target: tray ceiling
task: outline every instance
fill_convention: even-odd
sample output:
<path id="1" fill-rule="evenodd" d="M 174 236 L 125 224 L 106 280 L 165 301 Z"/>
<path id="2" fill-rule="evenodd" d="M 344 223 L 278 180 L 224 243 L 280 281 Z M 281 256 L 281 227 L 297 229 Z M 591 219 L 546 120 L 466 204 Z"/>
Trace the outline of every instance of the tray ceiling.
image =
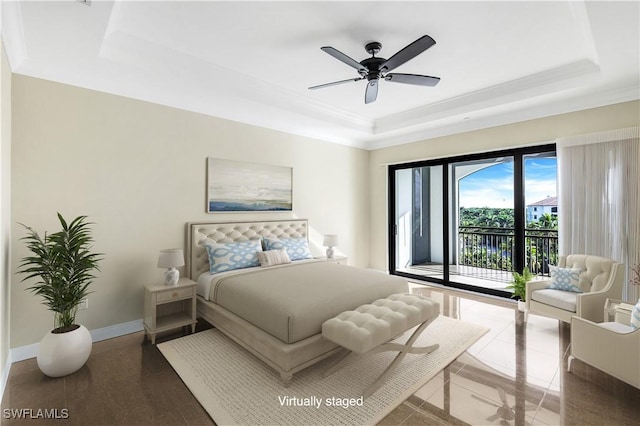
<path id="1" fill-rule="evenodd" d="M 49 1 L 2 2 L 2 33 L 11 66 L 14 72 L 329 141 L 370 149 L 621 102 L 640 99 L 640 2 L 583 2 L 577 1 L 529 2 L 437 1 L 419 2 L 252 2 L 92 1 L 86 4 L 73 0 L 61 2 Z M 363 46 L 373 40 L 383 44 L 379 56 L 387 58 L 425 33 L 435 39 L 437 44 L 393 72 L 433 75 L 442 78 L 437 87 L 419 87 L 381 81 L 377 102 L 364 105 L 365 80 L 312 91 L 307 87 L 358 76 L 355 70 L 319 50 L 323 46 L 332 46 L 359 61 L 369 56 Z"/>

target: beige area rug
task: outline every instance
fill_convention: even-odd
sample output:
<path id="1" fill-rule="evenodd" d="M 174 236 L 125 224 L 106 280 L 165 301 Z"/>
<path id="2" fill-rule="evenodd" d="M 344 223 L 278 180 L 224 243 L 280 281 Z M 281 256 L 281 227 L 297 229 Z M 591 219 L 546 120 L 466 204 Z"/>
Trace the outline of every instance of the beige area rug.
<path id="1" fill-rule="evenodd" d="M 351 425 L 374 424 L 382 419 L 461 354 L 478 339 L 488 331 L 486 327 L 441 316 L 422 333 L 415 346 L 424 346 L 439 342 L 440 347 L 431 354 L 408 354 L 385 384 L 366 400 L 358 400 L 363 390 L 379 376 L 398 352 L 386 352 L 364 357 L 326 378 L 321 375 L 335 361 L 335 356 L 295 374 L 291 385 L 286 388 L 281 385 L 278 374 L 215 328 L 163 343 L 157 346 L 192 393 L 217 424 L 266 425 Z M 407 333 L 396 341 L 403 342 L 411 335 Z"/>

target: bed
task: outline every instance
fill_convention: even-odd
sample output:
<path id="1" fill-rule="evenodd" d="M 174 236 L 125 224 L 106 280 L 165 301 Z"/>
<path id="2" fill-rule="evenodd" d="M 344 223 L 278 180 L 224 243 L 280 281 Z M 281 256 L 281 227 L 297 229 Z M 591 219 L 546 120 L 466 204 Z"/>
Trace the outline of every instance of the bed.
<path id="1" fill-rule="evenodd" d="M 197 283 L 197 314 L 279 373 L 283 383 L 288 384 L 295 373 L 341 350 L 339 346 L 321 337 L 321 323 L 342 312 L 395 293 L 408 291 L 406 280 L 377 271 L 349 266 L 312 258 L 305 258 L 267 267 L 251 266 L 210 273 L 209 254 L 205 246 L 245 245 L 263 247 L 265 243 L 279 241 L 308 243 L 308 221 L 303 219 L 255 222 L 187 223 L 186 275 Z"/>

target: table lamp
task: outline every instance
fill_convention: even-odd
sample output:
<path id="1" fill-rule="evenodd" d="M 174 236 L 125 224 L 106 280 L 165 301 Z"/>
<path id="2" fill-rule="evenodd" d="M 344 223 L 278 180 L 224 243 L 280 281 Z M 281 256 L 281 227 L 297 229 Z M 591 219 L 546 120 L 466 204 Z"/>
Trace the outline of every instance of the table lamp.
<path id="1" fill-rule="evenodd" d="M 336 246 L 338 242 L 338 238 L 337 235 L 333 235 L 329 234 L 331 235 L 326 235 L 324 236 L 323 245 L 327 247 L 326 254 L 327 259 L 332 259 L 334 256 L 334 246 Z"/>
<path id="2" fill-rule="evenodd" d="M 158 268 L 169 268 L 164 272 L 165 285 L 169 286 L 173 286 L 177 285 L 179 278 L 179 272 L 176 268 L 184 265 L 184 257 L 182 249 L 165 249 L 160 251 L 158 262 Z"/>

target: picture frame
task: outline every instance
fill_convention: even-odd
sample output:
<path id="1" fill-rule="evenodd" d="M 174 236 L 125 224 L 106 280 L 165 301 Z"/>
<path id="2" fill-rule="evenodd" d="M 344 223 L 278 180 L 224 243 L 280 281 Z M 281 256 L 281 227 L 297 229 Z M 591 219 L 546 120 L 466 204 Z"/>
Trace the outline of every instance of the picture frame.
<path id="1" fill-rule="evenodd" d="M 293 191 L 293 167 L 262 164 L 207 157 L 207 190 L 206 209 L 207 213 L 241 212 L 263 212 L 292 211 Z"/>

